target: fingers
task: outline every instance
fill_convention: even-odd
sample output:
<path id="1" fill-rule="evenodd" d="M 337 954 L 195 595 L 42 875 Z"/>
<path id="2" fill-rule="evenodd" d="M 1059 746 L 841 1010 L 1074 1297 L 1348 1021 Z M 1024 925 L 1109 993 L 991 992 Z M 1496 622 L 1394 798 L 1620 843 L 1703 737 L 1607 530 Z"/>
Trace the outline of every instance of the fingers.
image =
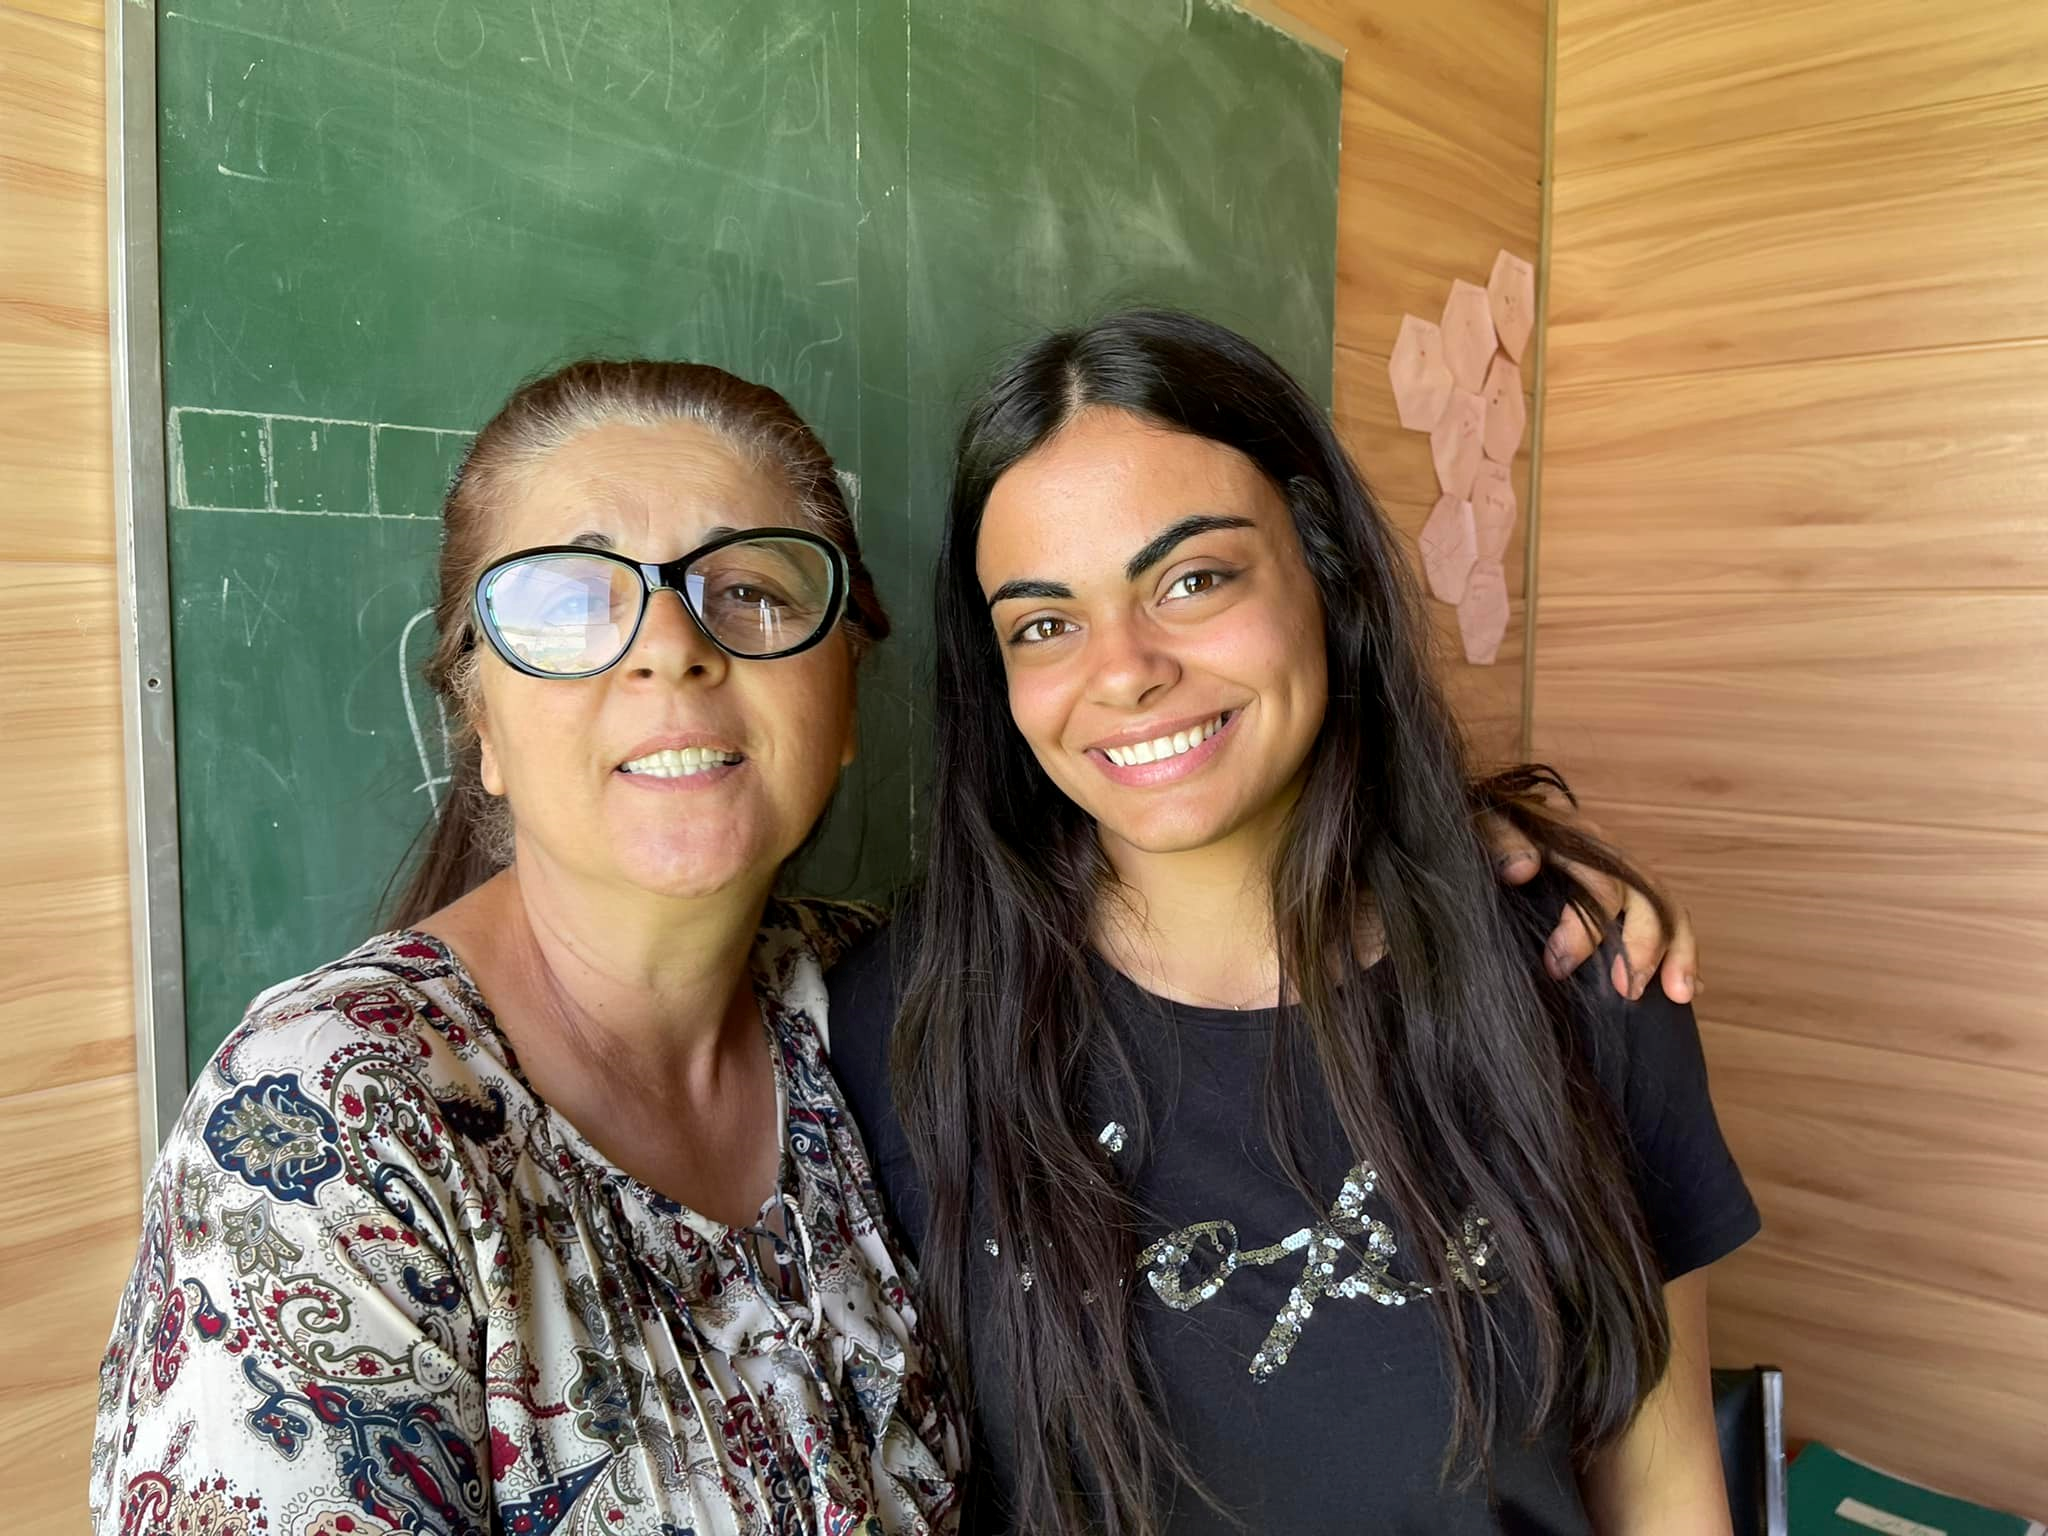
<path id="1" fill-rule="evenodd" d="M 1576 907 L 1568 905 L 1545 947 L 1545 966 L 1551 976 L 1562 978 L 1578 968 L 1599 948 L 1600 938 L 1586 922 Z M 1588 893 L 1596 910 L 1605 921 L 1610 932 L 1617 917 L 1626 925 L 1628 889 L 1606 874 L 1570 860 L 1557 859 L 1556 867 L 1576 880 Z M 1625 957 L 1617 955 L 1613 974 L 1615 990 L 1626 998 L 1640 991 L 1631 988 L 1632 977 L 1623 962 Z"/>
<path id="2" fill-rule="evenodd" d="M 1486 813 L 1480 819 L 1480 832 L 1492 853 L 1499 878 L 1507 885 L 1522 885 L 1533 879 L 1541 868 L 1542 858 L 1536 846 L 1505 819 L 1494 813 Z"/>
<path id="3" fill-rule="evenodd" d="M 1616 961 L 1624 968 L 1626 989 L 1618 988 L 1632 1001 L 1640 999 L 1667 953 L 1669 939 L 1648 896 L 1634 887 L 1623 887 L 1624 902 L 1621 919 L 1621 952 Z"/>
<path id="4" fill-rule="evenodd" d="M 1680 908 L 1677 926 L 1662 964 L 1660 978 L 1665 994 L 1675 1002 L 1688 1003 L 1696 1002 L 1704 987 L 1698 975 L 1697 938 L 1688 913 Z"/>
<path id="5" fill-rule="evenodd" d="M 1587 925 L 1576 906 L 1567 905 L 1557 926 L 1546 941 L 1544 955 L 1545 969 L 1552 978 L 1562 979 L 1574 971 L 1598 949 L 1598 938 Z"/>

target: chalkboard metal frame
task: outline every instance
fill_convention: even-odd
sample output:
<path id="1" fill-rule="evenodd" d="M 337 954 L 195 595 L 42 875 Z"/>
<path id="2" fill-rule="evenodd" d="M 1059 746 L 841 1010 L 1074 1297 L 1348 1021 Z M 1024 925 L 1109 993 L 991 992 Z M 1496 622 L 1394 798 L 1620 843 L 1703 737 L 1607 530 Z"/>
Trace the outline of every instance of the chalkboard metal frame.
<path id="1" fill-rule="evenodd" d="M 151 0 L 106 0 L 111 375 L 131 933 L 141 1162 L 145 1179 L 186 1095 L 187 1075 L 177 809 L 158 245 L 156 15 Z"/>

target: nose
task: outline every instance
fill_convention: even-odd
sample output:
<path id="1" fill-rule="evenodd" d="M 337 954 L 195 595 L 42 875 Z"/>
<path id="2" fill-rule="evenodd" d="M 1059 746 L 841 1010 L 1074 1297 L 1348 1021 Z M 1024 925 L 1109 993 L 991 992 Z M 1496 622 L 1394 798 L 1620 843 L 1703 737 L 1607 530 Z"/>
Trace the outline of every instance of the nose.
<path id="1" fill-rule="evenodd" d="M 632 679 L 678 682 L 694 680 L 713 685 L 724 680 L 731 659 L 708 638 L 687 611 L 680 594 L 664 589 L 652 593 L 638 633 L 619 667 Z"/>
<path id="2" fill-rule="evenodd" d="M 1127 709 L 1142 707 L 1179 680 L 1182 668 L 1155 628 L 1135 620 L 1121 620 L 1099 625 L 1091 636 L 1092 666 L 1090 686 L 1095 702 L 1109 707 Z"/>

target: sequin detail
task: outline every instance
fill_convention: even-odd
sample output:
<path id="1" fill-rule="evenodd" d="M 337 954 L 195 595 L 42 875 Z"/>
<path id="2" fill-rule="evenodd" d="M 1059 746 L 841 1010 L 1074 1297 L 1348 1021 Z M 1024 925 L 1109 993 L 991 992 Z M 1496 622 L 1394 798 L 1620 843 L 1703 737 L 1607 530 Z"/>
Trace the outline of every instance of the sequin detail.
<path id="1" fill-rule="evenodd" d="M 1363 1163 L 1351 1171 L 1326 1217 L 1261 1249 L 1240 1249 L 1235 1225 L 1225 1220 L 1204 1221 L 1182 1228 L 1153 1243 L 1138 1256 L 1138 1265 L 1162 1303 L 1189 1312 L 1220 1292 L 1240 1266 L 1266 1267 L 1292 1255 L 1301 1258 L 1302 1272 L 1247 1370 L 1261 1382 L 1285 1365 L 1321 1298 L 1366 1299 L 1383 1306 L 1401 1306 L 1432 1293 L 1432 1287 L 1397 1277 L 1390 1267 L 1398 1249 L 1389 1226 L 1365 1212 L 1366 1198 L 1376 1190 L 1377 1173 Z M 1456 1242 L 1447 1246 L 1447 1259 L 1457 1284 L 1479 1295 L 1494 1289 L 1480 1275 L 1491 1253 L 1487 1218 L 1468 1211 Z M 1337 1265 L 1348 1238 L 1362 1239 L 1360 1260 L 1352 1272 L 1338 1278 Z"/>
<path id="2" fill-rule="evenodd" d="M 1103 1128 L 1098 1137 L 1098 1142 L 1112 1154 L 1122 1153 L 1126 1142 L 1126 1129 L 1119 1121 L 1111 1120 Z"/>

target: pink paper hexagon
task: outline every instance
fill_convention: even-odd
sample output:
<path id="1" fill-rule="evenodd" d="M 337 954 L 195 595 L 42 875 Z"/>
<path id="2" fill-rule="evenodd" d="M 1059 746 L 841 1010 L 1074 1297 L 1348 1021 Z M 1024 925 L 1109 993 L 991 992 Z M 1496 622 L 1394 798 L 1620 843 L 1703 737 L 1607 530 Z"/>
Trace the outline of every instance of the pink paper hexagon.
<path id="1" fill-rule="evenodd" d="M 1522 360 L 1533 329 L 1535 313 L 1535 272 L 1531 263 L 1502 249 L 1497 255 L 1487 287 L 1491 316 L 1502 348 L 1517 364 Z"/>
<path id="2" fill-rule="evenodd" d="M 1487 369 L 1497 346 L 1487 290 L 1462 280 L 1455 280 L 1444 311 L 1441 326 L 1445 359 L 1459 389 L 1475 393 L 1482 391 Z"/>
<path id="3" fill-rule="evenodd" d="M 1400 426 L 1412 430 L 1429 431 L 1437 424 L 1454 387 L 1454 380 L 1444 359 L 1442 334 L 1438 325 L 1411 315 L 1404 315 L 1388 365 Z"/>
<path id="4" fill-rule="evenodd" d="M 1501 561 L 1508 546 L 1517 515 L 1517 501 L 1510 473 L 1505 466 L 1484 458 L 1475 474 L 1469 498 L 1473 511 L 1478 557 L 1482 561 Z"/>
<path id="5" fill-rule="evenodd" d="M 1486 376 L 1483 398 L 1487 401 L 1483 440 L 1485 455 L 1501 464 L 1511 463 L 1519 447 L 1525 424 L 1526 410 L 1519 367 L 1505 356 L 1496 354 Z"/>
<path id="6" fill-rule="evenodd" d="M 1435 597 L 1448 604 L 1457 604 L 1464 595 L 1471 570 L 1479 559 L 1478 538 L 1472 503 L 1447 494 L 1438 500 L 1420 535 L 1419 544 L 1429 588 Z"/>
<path id="7" fill-rule="evenodd" d="M 1464 653 L 1468 662 L 1479 665 L 1491 665 L 1496 658 L 1507 627 L 1510 607 L 1504 573 L 1500 563 L 1482 561 L 1474 567 L 1457 610 Z"/>
<path id="8" fill-rule="evenodd" d="M 1432 456 L 1440 486 L 1444 492 L 1462 499 L 1468 498 L 1473 479 L 1483 455 L 1484 401 L 1478 394 L 1456 390 L 1431 435 Z"/>

